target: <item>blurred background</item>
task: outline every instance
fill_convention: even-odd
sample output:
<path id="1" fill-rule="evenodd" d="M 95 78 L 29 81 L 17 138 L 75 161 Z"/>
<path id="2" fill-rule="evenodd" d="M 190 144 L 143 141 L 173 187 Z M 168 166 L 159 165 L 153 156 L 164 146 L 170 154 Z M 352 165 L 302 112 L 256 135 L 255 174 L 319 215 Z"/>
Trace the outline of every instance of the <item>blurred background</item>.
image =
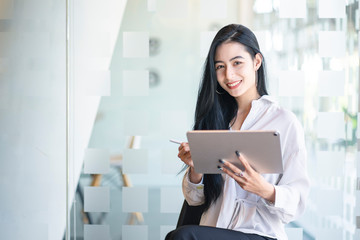
<path id="1" fill-rule="evenodd" d="M 78 0 L 74 1 L 46 0 L 0 0 L 0 193 L 0 239 L 96 239 L 153 240 L 164 239 L 166 233 L 175 228 L 184 198 L 181 191 L 182 165 L 177 156 L 177 145 L 169 142 L 169 138 L 186 141 L 186 131 L 192 130 L 197 93 L 206 55 L 213 37 L 221 27 L 230 23 L 241 23 L 255 32 L 266 61 L 269 93 L 284 107 L 294 112 L 304 127 L 308 154 L 308 170 L 311 180 L 311 191 L 305 213 L 300 219 L 285 226 L 291 240 L 313 239 L 360 240 L 360 213 L 359 106 L 359 77 L 360 21 L 358 0 Z"/>

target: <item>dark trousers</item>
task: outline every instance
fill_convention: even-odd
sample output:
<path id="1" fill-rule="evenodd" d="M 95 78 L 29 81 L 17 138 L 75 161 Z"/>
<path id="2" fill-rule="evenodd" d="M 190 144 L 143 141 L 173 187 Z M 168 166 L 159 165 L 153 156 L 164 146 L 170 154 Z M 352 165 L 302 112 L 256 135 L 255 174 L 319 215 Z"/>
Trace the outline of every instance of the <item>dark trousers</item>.
<path id="1" fill-rule="evenodd" d="M 222 239 L 230 240 L 234 239 L 235 240 L 274 240 L 273 238 L 269 238 L 265 237 L 255 234 L 250 234 L 244 233 L 237 231 L 226 229 L 212 227 L 193 225 L 186 225 L 178 228 L 168 233 L 165 240 L 224 240 Z"/>

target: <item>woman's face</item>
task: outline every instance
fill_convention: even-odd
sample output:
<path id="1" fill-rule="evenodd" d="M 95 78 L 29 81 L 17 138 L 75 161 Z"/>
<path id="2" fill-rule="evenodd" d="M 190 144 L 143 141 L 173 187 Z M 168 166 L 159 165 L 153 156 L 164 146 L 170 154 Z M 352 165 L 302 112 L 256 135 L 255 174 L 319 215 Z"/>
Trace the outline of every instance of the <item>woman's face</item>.
<path id="1" fill-rule="evenodd" d="M 255 58 L 252 59 L 251 55 L 247 52 L 245 46 L 239 43 L 235 42 L 225 42 L 217 47 L 215 54 L 215 65 L 217 80 L 221 87 L 226 91 L 232 96 L 236 98 L 246 95 L 249 95 L 249 97 L 254 97 L 253 94 L 258 95 L 256 87 L 256 72 L 261 65 L 262 58 L 260 54 L 256 54 Z"/>

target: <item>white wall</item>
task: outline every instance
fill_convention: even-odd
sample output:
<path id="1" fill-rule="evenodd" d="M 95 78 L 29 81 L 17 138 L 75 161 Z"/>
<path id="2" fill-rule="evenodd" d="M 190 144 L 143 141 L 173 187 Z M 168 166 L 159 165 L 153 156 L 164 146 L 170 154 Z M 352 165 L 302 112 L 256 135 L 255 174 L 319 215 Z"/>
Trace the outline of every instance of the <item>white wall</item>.
<path id="1" fill-rule="evenodd" d="M 2 25 L 0 36 L 0 135 L 0 239 L 62 239 L 65 223 L 66 186 L 65 135 L 65 46 L 65 1 L 55 0 L 21 1 L 1 0 L 0 5 L 0 18 Z"/>

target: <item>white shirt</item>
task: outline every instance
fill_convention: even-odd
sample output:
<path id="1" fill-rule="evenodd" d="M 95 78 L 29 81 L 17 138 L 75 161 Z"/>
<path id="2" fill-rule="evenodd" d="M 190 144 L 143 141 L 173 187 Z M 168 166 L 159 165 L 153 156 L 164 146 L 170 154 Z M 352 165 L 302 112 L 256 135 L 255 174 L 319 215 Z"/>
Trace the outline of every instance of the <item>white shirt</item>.
<path id="1" fill-rule="evenodd" d="M 265 179 L 275 187 L 275 203 L 271 204 L 266 201 L 257 195 L 243 190 L 232 178 L 225 174 L 222 175 L 224 179 L 224 184 L 223 191 L 219 198 L 201 217 L 200 225 L 231 229 L 248 233 L 253 233 L 282 240 L 288 239 L 284 229 L 284 224 L 294 220 L 304 211 L 305 203 L 309 190 L 310 185 L 307 173 L 306 158 L 306 151 L 303 130 L 299 122 L 294 114 L 278 106 L 270 97 L 265 95 L 259 99 L 252 102 L 251 110 L 242 125 L 240 130 L 277 130 L 280 134 L 280 138 L 284 170 L 283 175 L 275 174 L 261 174 Z M 204 197 L 202 180 L 199 184 L 190 183 L 187 172 L 183 180 L 183 190 L 184 196 L 189 205 L 195 206 L 204 203 Z"/>

